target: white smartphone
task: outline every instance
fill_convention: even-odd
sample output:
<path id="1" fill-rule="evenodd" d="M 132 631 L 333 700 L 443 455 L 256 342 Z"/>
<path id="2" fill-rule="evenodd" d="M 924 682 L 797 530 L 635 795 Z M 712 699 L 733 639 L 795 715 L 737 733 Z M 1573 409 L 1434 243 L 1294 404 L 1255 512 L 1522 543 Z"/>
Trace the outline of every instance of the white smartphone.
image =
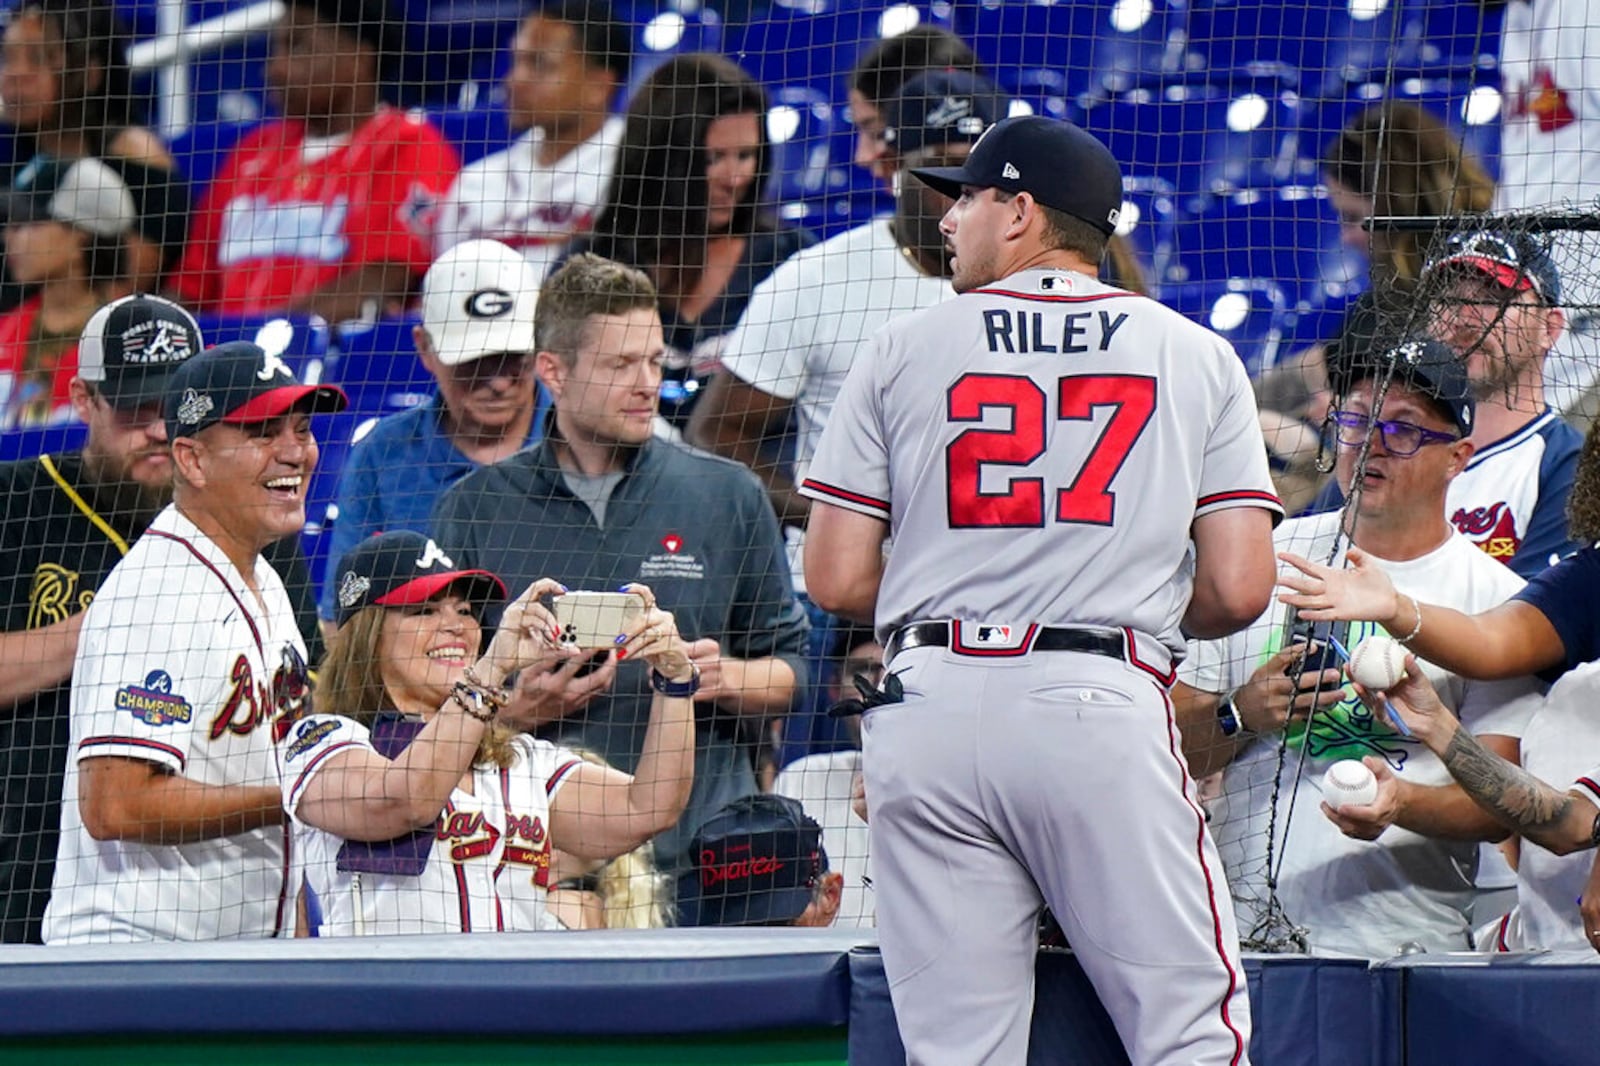
<path id="1" fill-rule="evenodd" d="M 616 638 L 645 610 L 645 600 L 640 594 L 628 592 L 572 591 L 554 598 L 553 604 L 563 643 L 573 647 L 593 649 L 614 647 Z"/>

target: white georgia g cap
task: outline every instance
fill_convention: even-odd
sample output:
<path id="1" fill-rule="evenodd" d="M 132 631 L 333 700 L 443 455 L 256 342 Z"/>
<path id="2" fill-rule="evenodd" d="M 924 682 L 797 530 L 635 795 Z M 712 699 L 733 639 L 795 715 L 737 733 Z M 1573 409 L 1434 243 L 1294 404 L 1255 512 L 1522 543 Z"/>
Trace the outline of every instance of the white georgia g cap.
<path id="1" fill-rule="evenodd" d="M 507 352 L 533 353 L 535 344 L 535 310 L 541 281 L 535 268 L 517 251 L 498 241 L 482 239 L 459 243 L 434 261 L 423 279 L 423 322 L 441 363 L 454 367 L 489 355 Z"/>

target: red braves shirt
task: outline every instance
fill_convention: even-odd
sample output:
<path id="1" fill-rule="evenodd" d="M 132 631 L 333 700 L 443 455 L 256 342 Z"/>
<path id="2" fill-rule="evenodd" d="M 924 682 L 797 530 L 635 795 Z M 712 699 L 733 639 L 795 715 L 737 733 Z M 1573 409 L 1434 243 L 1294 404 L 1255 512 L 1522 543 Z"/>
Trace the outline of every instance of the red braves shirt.
<path id="1" fill-rule="evenodd" d="M 41 298 L 36 296 L 0 317 L 0 430 L 63 421 L 71 411 L 69 384 L 77 369 L 77 343 L 34 352 L 33 329 L 41 308 Z"/>
<path id="2" fill-rule="evenodd" d="M 202 310 L 237 314 L 281 310 L 353 269 L 375 262 L 407 263 L 419 277 L 431 262 L 431 229 L 439 203 L 460 167 L 456 153 L 433 126 L 417 115 L 385 107 L 355 131 L 344 144 L 314 159 L 307 159 L 305 126 L 297 121 L 272 122 L 249 134 L 229 156 L 204 197 L 175 283 L 181 298 Z"/>

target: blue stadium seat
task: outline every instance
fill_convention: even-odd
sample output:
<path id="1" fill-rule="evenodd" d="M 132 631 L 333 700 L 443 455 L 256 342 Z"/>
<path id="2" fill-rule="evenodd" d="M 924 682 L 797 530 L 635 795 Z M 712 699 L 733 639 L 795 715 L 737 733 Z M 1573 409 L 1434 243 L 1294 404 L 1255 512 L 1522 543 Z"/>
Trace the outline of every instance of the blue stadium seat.
<path id="1" fill-rule="evenodd" d="M 16 429 L 0 432 L 0 462 L 8 462 L 32 457 L 43 454 L 74 450 L 82 447 L 87 437 L 87 425 L 76 420 L 39 427 Z"/>
<path id="2" fill-rule="evenodd" d="M 405 21 L 405 54 L 399 66 L 397 82 L 401 90 L 398 102 L 410 106 L 438 106 L 458 103 L 461 86 L 468 84 L 488 85 L 496 80 L 504 65 L 505 47 L 528 6 L 521 0 L 405 0 L 397 5 Z"/>
<path id="3" fill-rule="evenodd" d="M 1215 331 L 1232 344 L 1252 377 L 1273 365 L 1280 353 L 1286 328 L 1289 324 L 1289 299 L 1284 290 L 1270 279 L 1230 278 L 1219 281 L 1182 284 L 1163 290 L 1161 301 L 1185 316 Z"/>
<path id="4" fill-rule="evenodd" d="M 503 105 L 496 103 L 470 108 L 438 108 L 427 111 L 428 118 L 457 151 L 464 166 L 507 147 L 516 137 L 510 127 L 507 113 Z"/>
<path id="5" fill-rule="evenodd" d="M 1111 0 L 980 0 L 956 7 L 955 30 L 971 42 L 980 59 L 1004 81 L 1008 72 L 1029 69 L 1062 72 L 1062 95 L 1068 100 L 1091 100 L 1121 92 L 1153 78 L 1182 71 L 1186 5 L 1179 0 L 1156 0 L 1148 5 Z"/>
<path id="6" fill-rule="evenodd" d="M 848 182 L 841 168 L 849 165 L 848 157 L 840 161 L 838 142 L 849 144 L 850 130 L 842 130 L 835 117 L 835 108 L 829 96 L 812 85 L 778 87 L 770 93 L 770 108 L 766 119 L 768 137 L 771 144 L 771 166 L 769 198 L 782 204 L 822 200 Z"/>
<path id="7" fill-rule="evenodd" d="M 1189 13 L 1189 46 L 1206 60 L 1211 78 L 1224 81 L 1239 72 L 1276 76 L 1305 96 L 1313 99 L 1344 94 L 1347 85 L 1388 69 L 1391 59 L 1390 43 L 1399 41 L 1398 0 L 1198 0 Z"/>
<path id="8" fill-rule="evenodd" d="M 634 55 L 624 99 L 630 98 L 640 85 L 669 58 L 689 52 L 723 52 L 724 27 L 720 16 L 713 10 L 695 10 L 686 5 L 676 9 L 652 5 L 635 13 Z"/>
<path id="9" fill-rule="evenodd" d="M 1169 184 L 1184 202 L 1229 192 L 1243 182 L 1252 168 L 1279 155 L 1287 134 L 1298 127 L 1300 121 L 1298 101 L 1269 80 L 1237 81 L 1231 88 L 1208 82 L 1174 81 L 1125 93 L 1085 110 L 1080 123 L 1107 144 L 1129 175 L 1157 178 Z"/>
<path id="10" fill-rule="evenodd" d="M 1180 214 L 1175 194 L 1170 185 L 1160 179 L 1132 176 L 1123 179 L 1124 197 L 1117 233 L 1127 240 L 1147 273 L 1147 280 L 1159 291 L 1162 279 L 1168 275 L 1177 249 L 1177 227 Z"/>
<path id="11" fill-rule="evenodd" d="M 187 180 L 193 202 L 198 205 L 205 188 L 211 181 L 227 156 L 244 136 L 261 123 L 257 118 L 239 121 L 216 120 L 196 122 L 183 133 L 173 138 L 169 146 L 180 171 Z"/>
<path id="12" fill-rule="evenodd" d="M 195 318 L 207 347 L 237 341 L 247 341 L 257 344 L 270 354 L 280 357 L 304 383 L 317 383 L 323 379 L 330 348 L 331 334 L 327 325 L 321 318 L 305 315 L 277 315 L 267 314 L 240 316 L 201 314 Z"/>
<path id="13" fill-rule="evenodd" d="M 319 460 L 307 492 L 306 523 L 301 533 L 301 542 L 315 591 L 320 599 L 320 591 L 332 538 L 332 524 L 337 518 L 337 490 L 340 473 L 354 443 L 362 438 L 378 420 L 375 414 L 351 409 L 333 414 L 313 415 L 312 428 L 319 447 Z"/>
<path id="14" fill-rule="evenodd" d="M 1018 113 L 1020 104 L 1026 110 L 1022 112 L 1081 123 L 1083 101 L 1071 93 L 1065 72 L 1053 68 L 1008 68 L 995 71 L 997 82 L 1003 90 L 1013 98 L 1013 113 Z"/>
<path id="15" fill-rule="evenodd" d="M 1438 76 L 1457 77 L 1493 72 L 1497 66 L 1505 9 L 1503 4 L 1481 4 L 1467 0 L 1444 2 L 1437 0 L 1402 0 L 1402 32 L 1397 67 L 1406 73 L 1432 77 Z"/>
<path id="16" fill-rule="evenodd" d="M 906 0 L 780 0 L 772 8 L 725 34 L 725 51 L 765 85 L 811 85 L 837 99 L 843 96 L 845 79 L 863 52 L 879 40 L 923 23 L 949 25 L 950 4 Z"/>
<path id="17" fill-rule="evenodd" d="M 1339 226 L 1323 190 L 1318 186 L 1287 184 L 1242 190 L 1213 202 L 1203 213 L 1182 219 L 1176 224 L 1178 252 L 1164 280 L 1168 282 L 1223 282 L 1240 276 L 1274 281 L 1289 296 L 1290 306 L 1318 305 L 1329 292 L 1338 293 L 1359 282 L 1364 267 L 1339 244 Z"/>
<path id="18" fill-rule="evenodd" d="M 351 411 L 379 414 L 406 409 L 428 401 L 435 391 L 435 383 L 418 358 L 412 339 L 412 328 L 420 323 L 420 318 L 408 316 L 401 318 L 386 318 L 370 326 L 345 324 L 339 330 L 336 354 L 330 360 L 323 380 L 342 387 L 349 397 Z"/>

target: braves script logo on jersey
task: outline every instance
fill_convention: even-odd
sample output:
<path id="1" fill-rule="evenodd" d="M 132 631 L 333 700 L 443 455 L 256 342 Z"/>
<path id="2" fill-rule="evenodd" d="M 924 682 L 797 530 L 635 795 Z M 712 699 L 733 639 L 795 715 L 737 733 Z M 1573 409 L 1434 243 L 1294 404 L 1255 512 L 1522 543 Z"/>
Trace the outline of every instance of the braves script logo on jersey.
<path id="1" fill-rule="evenodd" d="M 128 685 L 118 689 L 115 695 L 116 710 L 128 712 L 149 726 L 162 726 L 190 722 L 192 715 L 192 706 L 186 699 L 172 692 L 172 679 L 166 671 L 157 669 L 148 673 L 142 685 Z"/>
<path id="2" fill-rule="evenodd" d="M 1522 540 L 1516 528 L 1515 514 L 1507 502 L 1501 501 L 1490 506 L 1471 509 L 1458 509 L 1451 517 L 1452 523 L 1460 533 L 1474 541 L 1480 549 L 1501 562 L 1508 562 L 1519 550 Z"/>

